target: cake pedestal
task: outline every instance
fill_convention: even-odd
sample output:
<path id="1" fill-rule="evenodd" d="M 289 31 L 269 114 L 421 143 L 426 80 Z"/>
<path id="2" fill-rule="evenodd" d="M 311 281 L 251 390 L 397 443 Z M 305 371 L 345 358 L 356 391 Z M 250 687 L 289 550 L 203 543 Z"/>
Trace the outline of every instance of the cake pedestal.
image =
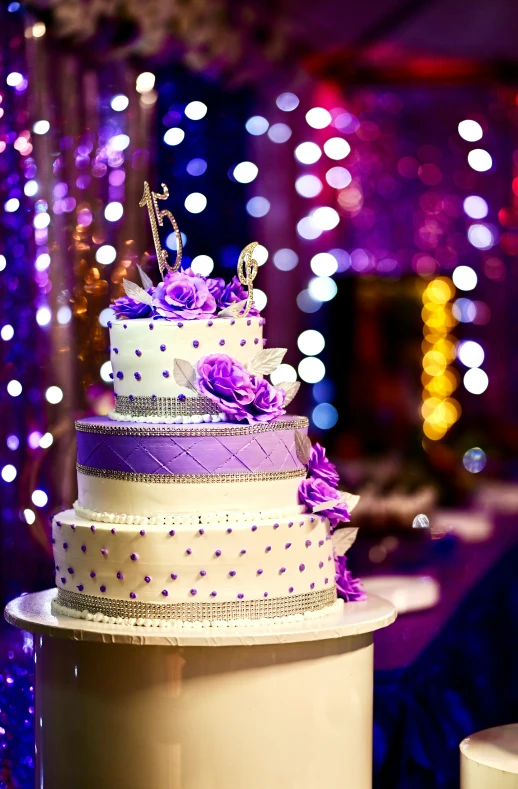
<path id="1" fill-rule="evenodd" d="M 6 621 L 35 635 L 36 709 L 36 784 L 51 789 L 112 789 L 123 786 L 127 789 L 334 789 L 371 789 L 372 761 L 373 632 L 395 620 L 395 607 L 380 598 L 345 605 L 342 613 L 284 626 L 194 630 L 174 630 L 120 627 L 52 615 L 49 607 L 57 590 L 50 590 L 17 598 L 6 607 Z"/>

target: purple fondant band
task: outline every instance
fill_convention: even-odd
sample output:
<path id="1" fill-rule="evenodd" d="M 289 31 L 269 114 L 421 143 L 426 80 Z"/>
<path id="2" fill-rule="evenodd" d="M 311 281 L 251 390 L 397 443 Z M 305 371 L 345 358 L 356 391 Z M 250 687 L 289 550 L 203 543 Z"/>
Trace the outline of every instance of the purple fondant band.
<path id="1" fill-rule="evenodd" d="M 165 435 L 107 435 L 85 432 L 88 421 L 82 420 L 82 430 L 77 432 L 78 458 L 79 464 L 99 469 L 149 474 L 183 474 L 232 473 L 289 471 L 304 468 L 297 457 L 295 446 L 295 431 L 291 429 L 244 435 L 171 436 Z M 92 425 L 99 425 L 100 419 L 94 419 Z"/>

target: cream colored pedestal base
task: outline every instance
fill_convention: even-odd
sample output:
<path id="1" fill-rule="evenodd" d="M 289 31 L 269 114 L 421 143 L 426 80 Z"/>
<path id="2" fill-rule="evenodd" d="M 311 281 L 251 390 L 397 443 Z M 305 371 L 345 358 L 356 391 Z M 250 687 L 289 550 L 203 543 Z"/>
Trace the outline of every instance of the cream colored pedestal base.
<path id="1" fill-rule="evenodd" d="M 460 745 L 461 759 L 461 789 L 518 789 L 518 724 L 512 724 L 481 731 L 463 740 Z"/>
<path id="2" fill-rule="evenodd" d="M 377 598 L 344 606 L 343 614 L 285 627 L 214 631 L 152 631 L 139 628 L 121 628 L 49 615 L 54 590 L 13 600 L 6 610 L 7 621 L 35 633 L 36 655 L 37 786 L 47 789 L 244 789 L 371 789 L 372 745 L 373 631 L 391 623 L 396 616 L 391 604 Z"/>

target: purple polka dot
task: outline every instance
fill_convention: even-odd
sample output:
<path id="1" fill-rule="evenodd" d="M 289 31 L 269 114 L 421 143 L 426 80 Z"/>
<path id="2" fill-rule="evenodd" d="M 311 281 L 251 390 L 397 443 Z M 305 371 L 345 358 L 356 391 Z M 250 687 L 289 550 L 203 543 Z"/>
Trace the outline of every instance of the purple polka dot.
<path id="1" fill-rule="evenodd" d="M 236 575 L 236 571 L 234 570 L 230 570 L 228 574 L 230 577 L 234 577 Z"/>
<path id="2" fill-rule="evenodd" d="M 175 537 L 175 532 L 174 530 L 170 530 L 169 532 L 169 536 L 173 537 L 174 535 Z"/>
<path id="3" fill-rule="evenodd" d="M 240 593 L 237 595 L 238 599 L 242 599 L 244 598 L 244 594 L 242 593 Z"/>
<path id="4" fill-rule="evenodd" d="M 305 541 L 305 545 L 306 547 L 310 547 L 312 544 L 311 539 L 310 541 L 309 539 Z"/>
<path id="5" fill-rule="evenodd" d="M 120 380 L 122 380 L 124 377 L 124 375 L 122 371 L 118 371 L 116 374 L 116 377 Z"/>
<path id="6" fill-rule="evenodd" d="M 324 541 L 322 540 L 320 540 L 318 544 L 320 548 L 321 547 L 324 545 Z"/>
<path id="7" fill-rule="evenodd" d="M 199 574 L 201 575 L 199 576 L 205 577 L 207 573 L 206 572 L 206 571 L 202 569 Z"/>
<path id="8" fill-rule="evenodd" d="M 194 340 L 192 344 L 194 348 L 198 348 L 199 346 L 199 342 L 198 340 Z"/>
<path id="9" fill-rule="evenodd" d="M 314 589 L 315 585 L 315 583 L 311 583 L 310 585 L 310 589 Z"/>
<path id="10" fill-rule="evenodd" d="M 90 527 L 90 529 L 93 533 L 94 532 L 96 531 L 96 527 L 93 523 Z"/>
<path id="11" fill-rule="evenodd" d="M 207 325 L 208 327 L 212 327 L 213 326 L 213 322 L 212 321 L 208 321 Z"/>
<path id="12" fill-rule="evenodd" d="M 300 564 L 299 567 L 299 571 L 302 572 L 305 570 L 305 566 L 304 564 Z"/>
<path id="13" fill-rule="evenodd" d="M 278 529 L 279 527 L 279 523 L 274 523 L 273 526 L 274 529 Z"/>
<path id="14" fill-rule="evenodd" d="M 141 529 L 139 533 L 140 533 L 141 536 L 145 536 L 146 533 L 144 529 Z"/>
<path id="15" fill-rule="evenodd" d="M 266 552 L 270 552 L 271 550 L 271 546 L 266 546 L 265 551 Z"/>
<path id="16" fill-rule="evenodd" d="M 319 563 L 319 568 L 322 569 L 324 565 L 324 564 L 321 560 Z"/>
<path id="17" fill-rule="evenodd" d="M 182 322 L 178 322 L 177 325 L 178 328 L 182 328 L 183 327 L 183 323 Z"/>
<path id="18" fill-rule="evenodd" d="M 111 372 L 109 373 L 109 377 L 112 381 L 114 377 L 113 372 Z"/>
<path id="19" fill-rule="evenodd" d="M 150 583 L 152 579 L 151 578 L 149 575 L 147 575 L 144 577 L 144 581 L 147 583 Z"/>
<path id="20" fill-rule="evenodd" d="M 221 556 L 221 550 L 217 549 L 215 552 L 215 556 L 217 557 Z"/>
<path id="21" fill-rule="evenodd" d="M 57 565 L 55 565 L 55 570 L 58 571 L 59 571 L 59 566 Z"/>
<path id="22" fill-rule="evenodd" d="M 294 590 L 294 588 L 293 587 L 289 587 L 289 590 L 288 590 L 291 594 Z"/>
<path id="23" fill-rule="evenodd" d="M 80 584 L 75 587 L 79 590 L 78 591 L 82 592 L 84 588 L 85 587 L 81 584 Z"/>
<path id="24" fill-rule="evenodd" d="M 123 580 L 124 578 L 124 576 L 122 572 L 118 571 L 116 575 L 116 576 L 119 580 Z"/>
<path id="25" fill-rule="evenodd" d="M 107 326 L 110 330 L 112 328 L 112 324 L 113 325 L 111 321 L 109 321 L 107 322 Z"/>
<path id="26" fill-rule="evenodd" d="M 84 554 L 86 552 L 87 548 L 86 544 L 81 546 L 81 550 Z"/>
<path id="27" fill-rule="evenodd" d="M 123 329 L 127 329 L 127 324 L 123 324 Z"/>
<path id="28" fill-rule="evenodd" d="M 261 575 L 263 574 L 263 570 L 262 569 L 258 569 L 257 571 L 257 575 Z"/>
<path id="29" fill-rule="evenodd" d="M 190 590 L 190 594 L 193 596 L 195 596 L 197 594 L 197 590 L 193 588 L 193 589 Z"/>
<path id="30" fill-rule="evenodd" d="M 133 561 L 137 561 L 139 558 L 138 554 L 134 553 L 133 552 L 130 556 L 130 559 Z"/>
<path id="31" fill-rule="evenodd" d="M 312 517 L 310 519 L 310 523 L 314 523 L 315 519 L 316 518 Z"/>
<path id="32" fill-rule="evenodd" d="M 250 326 L 251 325 L 251 321 L 249 318 L 247 321 L 247 326 Z"/>
<path id="33" fill-rule="evenodd" d="M 69 567 L 67 571 L 68 571 L 69 574 L 74 574 L 74 569 L 71 567 Z"/>
<path id="34" fill-rule="evenodd" d="M 202 535 L 205 533 L 203 528 L 200 528 L 199 530 L 199 534 Z"/>
<path id="35" fill-rule="evenodd" d="M 254 338 L 254 344 L 256 344 L 256 346 L 259 342 L 259 338 Z"/>
<path id="36" fill-rule="evenodd" d="M 191 555 L 192 554 L 192 550 L 193 549 L 189 548 L 185 550 L 187 555 Z"/>
<path id="37" fill-rule="evenodd" d="M 68 548 L 68 543 L 64 542 L 63 545 L 63 549 L 67 550 Z"/>
<path id="38" fill-rule="evenodd" d="M 130 600 L 131 599 L 136 599 L 137 596 L 135 592 L 134 593 L 133 591 L 129 593 Z"/>
<path id="39" fill-rule="evenodd" d="M 70 526 L 72 531 L 73 529 L 74 531 L 76 530 L 76 526 L 75 524 L 71 524 Z"/>
<path id="40" fill-rule="evenodd" d="M 291 547 L 291 543 L 289 542 L 285 544 L 285 549 L 289 549 Z"/>
<path id="41" fill-rule="evenodd" d="M 141 357 L 142 355 L 142 351 L 138 349 L 137 350 L 136 348 L 135 353 L 137 356 L 137 357 Z"/>
<path id="42" fill-rule="evenodd" d="M 173 581 L 175 581 L 178 577 L 179 576 L 175 573 L 171 573 L 171 576 L 170 576 Z"/>
<path id="43" fill-rule="evenodd" d="M 107 556 L 108 554 L 108 550 L 105 548 L 101 548 L 101 552 L 103 556 Z"/>
<path id="44" fill-rule="evenodd" d="M 240 554 L 242 555 L 246 554 L 246 549 L 241 549 Z"/>
<path id="45" fill-rule="evenodd" d="M 283 574 L 286 570 L 286 568 L 285 567 L 281 567 L 279 571 L 280 574 Z"/>
<path id="46" fill-rule="evenodd" d="M 257 529 L 257 525 L 253 525 L 251 528 L 252 532 L 255 532 Z"/>
<path id="47" fill-rule="evenodd" d="M 293 526 L 293 522 L 289 522 L 288 525 L 289 529 L 290 528 Z"/>
<path id="48" fill-rule="evenodd" d="M 154 326 L 151 322 L 149 325 L 149 329 L 152 330 L 154 329 Z"/>
<path id="49" fill-rule="evenodd" d="M 242 346 L 246 345 L 246 341 L 245 339 L 241 339 L 240 344 Z"/>
<path id="50" fill-rule="evenodd" d="M 106 587 L 105 585 L 101 585 L 100 587 L 100 591 L 101 593 L 105 593 L 106 591 Z"/>
<path id="51" fill-rule="evenodd" d="M 228 534 L 232 533 L 232 528 L 228 527 L 230 528 L 227 528 L 227 532 Z"/>
<path id="52" fill-rule="evenodd" d="M 165 344 L 161 344 L 160 346 L 160 350 L 163 352 L 167 351 L 166 350 L 166 346 Z"/>
<path id="53" fill-rule="evenodd" d="M 162 374 L 164 378 L 168 378 L 170 374 L 168 370 L 166 370 L 162 372 Z"/>
<path id="54" fill-rule="evenodd" d="M 220 339 L 219 341 L 219 345 L 222 346 L 226 345 L 225 344 L 225 340 L 224 339 Z"/>
<path id="55" fill-rule="evenodd" d="M 64 586 L 66 583 L 66 577 L 61 577 L 61 582 Z"/>
<path id="56" fill-rule="evenodd" d="M 119 352 L 118 348 L 113 348 L 114 353 L 116 354 L 120 353 Z"/>
<path id="57" fill-rule="evenodd" d="M 62 522 L 58 521 L 56 521 L 56 525 L 61 528 L 62 526 Z"/>
<path id="58" fill-rule="evenodd" d="M 268 592 L 264 592 L 263 597 L 267 598 L 268 596 Z"/>
<path id="59" fill-rule="evenodd" d="M 139 372 L 135 372 L 134 375 L 135 379 L 138 381 L 142 380 L 141 379 L 141 374 Z"/>
<path id="60" fill-rule="evenodd" d="M 135 395 L 131 394 L 127 397 L 129 397 L 130 402 L 133 402 L 134 398 L 134 396 Z"/>
<path id="61" fill-rule="evenodd" d="M 183 402 L 187 399 L 185 394 L 181 393 L 183 394 L 179 394 L 177 399 L 179 400 L 177 401 Z"/>
<path id="62" fill-rule="evenodd" d="M 164 590 L 161 591 L 163 592 L 161 592 L 164 597 L 167 597 L 168 596 L 168 592 L 165 588 Z"/>
<path id="63" fill-rule="evenodd" d="M 55 544 L 56 541 L 54 537 L 51 537 L 50 540 L 51 544 Z"/>
<path id="64" fill-rule="evenodd" d="M 90 576 L 92 579 L 96 577 L 96 575 L 95 571 L 91 571 L 90 574 Z"/>
<path id="65" fill-rule="evenodd" d="M 328 584 L 329 580 L 328 578 L 325 578 L 324 581 L 325 584 Z"/>
<path id="66" fill-rule="evenodd" d="M 328 556 L 328 562 L 332 560 L 332 557 L 330 556 Z"/>

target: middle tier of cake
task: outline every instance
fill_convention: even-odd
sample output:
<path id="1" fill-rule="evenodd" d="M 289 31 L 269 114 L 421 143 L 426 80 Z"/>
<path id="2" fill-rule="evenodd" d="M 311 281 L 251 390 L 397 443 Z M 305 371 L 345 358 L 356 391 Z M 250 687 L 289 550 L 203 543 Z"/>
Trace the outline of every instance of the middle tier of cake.
<path id="1" fill-rule="evenodd" d="M 76 512 L 86 518 L 109 523 L 166 524 L 171 516 L 193 513 L 197 514 L 298 509 L 298 488 L 307 470 L 297 455 L 297 432 L 307 433 L 308 420 L 301 417 L 283 417 L 271 423 L 250 425 L 225 423 L 194 425 L 163 425 L 139 423 L 118 424 L 104 417 L 79 420 L 76 424 L 78 449 L 77 456 L 78 496 Z"/>

